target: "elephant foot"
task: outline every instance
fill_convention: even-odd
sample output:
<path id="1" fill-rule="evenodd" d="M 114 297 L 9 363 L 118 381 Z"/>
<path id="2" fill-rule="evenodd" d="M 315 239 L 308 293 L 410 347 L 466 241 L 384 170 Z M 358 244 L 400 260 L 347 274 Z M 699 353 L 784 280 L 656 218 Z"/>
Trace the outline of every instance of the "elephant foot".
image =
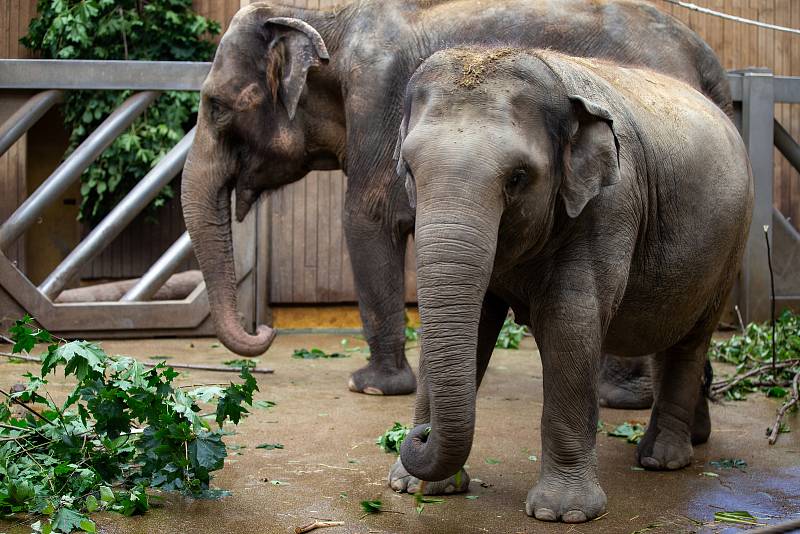
<path id="1" fill-rule="evenodd" d="M 692 439 L 689 430 L 678 429 L 681 425 L 673 425 L 659 424 L 656 417 L 655 422 L 651 422 L 644 436 L 637 446 L 637 456 L 639 464 L 643 467 L 650 470 L 677 470 L 690 464 L 693 457 Z"/>
<path id="2" fill-rule="evenodd" d="M 653 404 L 652 382 L 647 357 L 637 358 L 623 358 L 606 354 L 598 386 L 599 394 L 599 401 L 601 406 L 617 409 L 647 409 Z"/>
<path id="3" fill-rule="evenodd" d="M 470 478 L 466 471 L 462 469 L 460 475 L 455 475 L 443 481 L 431 482 L 426 482 L 424 487 L 423 494 L 428 495 L 438 495 L 467 492 L 469 488 Z M 407 472 L 398 458 L 390 469 L 388 480 L 389 486 L 396 492 L 413 494 L 418 492 L 421 481 Z"/>
<path id="4" fill-rule="evenodd" d="M 526 502 L 526 511 L 527 515 L 543 521 L 561 521 L 567 523 L 582 523 L 598 517 L 605 512 L 607 501 L 606 494 L 596 481 L 587 481 L 576 484 L 576 481 L 569 481 L 555 477 L 551 480 L 541 480 L 529 491 Z"/>
<path id="5" fill-rule="evenodd" d="M 395 369 L 368 365 L 358 370 L 351 375 L 348 385 L 350 391 L 372 395 L 402 395 L 414 393 L 416 389 L 416 379 L 413 372 L 408 364 L 404 361 L 404 366 L 400 369 Z"/>

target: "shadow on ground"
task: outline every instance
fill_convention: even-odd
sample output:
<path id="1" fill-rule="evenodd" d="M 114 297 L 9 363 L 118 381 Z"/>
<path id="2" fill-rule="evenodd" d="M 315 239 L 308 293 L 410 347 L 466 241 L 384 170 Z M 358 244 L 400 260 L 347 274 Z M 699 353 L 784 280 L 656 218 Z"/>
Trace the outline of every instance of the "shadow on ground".
<path id="1" fill-rule="evenodd" d="M 447 496 L 442 504 L 429 504 L 419 516 L 411 496 L 395 494 L 386 485 L 386 475 L 395 456 L 383 453 L 373 441 L 395 421 L 410 422 L 414 397 L 373 397 L 350 393 L 345 386 L 350 372 L 365 364 L 365 354 L 356 352 L 344 360 L 292 360 L 293 349 L 318 347 L 328 351 L 340 350 L 342 336 L 282 334 L 259 365 L 274 368 L 275 375 L 258 375 L 260 390 L 257 398 L 278 403 L 270 410 L 256 409 L 226 441 L 231 449 L 225 467 L 214 480 L 215 486 L 232 491 L 232 495 L 219 501 L 197 501 L 173 495 L 142 517 L 126 518 L 111 513 L 94 516 L 103 533 L 185 532 L 189 533 L 288 532 L 317 518 L 344 521 L 344 526 L 315 531 L 323 534 L 398 532 L 586 533 L 681 532 L 734 532 L 741 527 L 709 524 L 717 510 L 746 510 L 773 523 L 800 516 L 800 418 L 795 411 L 786 421 L 795 431 L 781 436 L 777 444 L 769 447 L 763 432 L 772 423 L 777 403 L 755 393 L 747 402 L 716 404 L 711 407 L 713 426 L 710 442 L 695 449 L 694 464 L 680 472 L 658 473 L 635 470 L 635 445 L 598 433 L 600 480 L 608 496 L 608 514 L 593 522 L 573 526 L 538 522 L 524 515 L 524 499 L 538 477 L 539 464 L 528 457 L 539 457 L 542 398 L 541 363 L 531 340 L 526 338 L 522 351 L 496 351 L 479 395 L 475 442 L 468 464 L 473 481 L 469 495 Z M 182 363 L 219 363 L 233 356 L 213 339 L 176 340 L 108 341 L 102 344 L 110 354 L 126 354 L 143 360 L 160 354 Z M 607 429 L 628 420 L 647 421 L 649 411 L 600 410 Z M 232 375 L 193 371 L 183 374 L 185 384 L 217 383 L 236 378 Z M 379 497 L 387 509 L 395 512 L 363 517 L 359 502 Z M 6 386 L 32 366 L 3 363 L 0 368 Z M 713 468 L 708 462 L 722 458 L 740 458 L 748 463 L 746 470 Z M 283 450 L 255 449 L 261 443 L 283 443 Z M 417 350 L 407 351 L 416 369 Z M 350 346 L 364 345 L 351 338 Z"/>

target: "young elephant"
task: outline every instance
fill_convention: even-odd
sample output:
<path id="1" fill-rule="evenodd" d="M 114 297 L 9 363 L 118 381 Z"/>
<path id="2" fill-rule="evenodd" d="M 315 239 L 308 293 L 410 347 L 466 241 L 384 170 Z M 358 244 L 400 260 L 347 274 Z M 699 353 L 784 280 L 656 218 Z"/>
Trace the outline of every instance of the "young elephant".
<path id="1" fill-rule="evenodd" d="M 753 192 L 751 172 L 743 143 L 733 124 L 720 109 L 687 84 L 657 73 L 552 52 L 511 49 L 462 48 L 438 52 L 423 63 L 409 82 L 397 158 L 412 204 L 416 203 L 418 295 L 423 333 L 415 425 L 401 448 L 402 467 L 421 480 L 440 481 L 455 474 L 467 460 L 473 439 L 476 394 L 509 305 L 518 319 L 530 325 L 541 354 L 544 373 L 541 476 L 527 497 L 526 512 L 540 520 L 582 522 L 599 516 L 606 508 L 606 496 L 598 482 L 595 440 L 598 411 L 597 377 L 603 351 L 630 357 L 656 352 L 655 403 L 647 432 L 638 446 L 638 462 L 647 469 L 678 469 L 691 463 L 693 443 L 705 442 L 710 431 L 707 402 L 700 389 L 708 344 L 737 272 L 750 223 Z"/>

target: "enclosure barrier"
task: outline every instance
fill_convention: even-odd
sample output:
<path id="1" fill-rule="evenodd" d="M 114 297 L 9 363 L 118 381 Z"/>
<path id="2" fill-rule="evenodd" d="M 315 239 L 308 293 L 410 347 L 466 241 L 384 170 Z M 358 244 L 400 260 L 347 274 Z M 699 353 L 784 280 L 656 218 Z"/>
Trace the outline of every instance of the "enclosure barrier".
<path id="1" fill-rule="evenodd" d="M 0 127 L 0 156 L 4 153 L 54 105 L 63 101 L 63 90 L 138 90 L 104 121 L 0 227 L 0 306 L 5 315 L 31 313 L 47 328 L 62 335 L 92 335 L 105 336 L 211 334 L 208 305 L 204 284 L 200 284 L 185 300 L 152 302 L 151 298 L 192 252 L 189 236 L 185 232 L 144 274 L 118 302 L 57 303 L 57 296 L 79 275 L 82 268 L 103 251 L 182 169 L 194 135 L 193 128 L 67 256 L 37 288 L 6 256 L 6 251 L 35 223 L 49 205 L 59 199 L 92 163 L 165 90 L 199 90 L 211 64 L 205 63 L 175 62 L 79 61 L 41 60 L 0 60 L 0 90 L 39 90 Z M 800 146 L 774 118 L 774 104 L 779 102 L 800 103 L 800 78 L 775 76 L 762 69 L 732 72 L 728 77 L 737 107 L 736 120 L 750 154 L 755 180 L 756 204 L 736 298 L 745 320 L 761 320 L 769 317 L 769 279 L 763 230 L 766 225 L 773 243 L 777 303 L 800 307 L 800 235 L 773 205 L 773 144 L 795 168 L 800 169 Z M 258 236 L 268 230 L 265 210 L 253 209 L 243 223 L 233 225 L 236 272 L 239 283 L 239 300 L 248 330 L 265 317 L 267 255 Z"/>
<path id="2" fill-rule="evenodd" d="M 779 308 L 786 307 L 800 308 L 800 235 L 773 205 L 774 146 L 798 171 L 798 145 L 775 118 L 774 109 L 777 103 L 800 104 L 800 77 L 775 76 L 765 68 L 729 72 L 732 96 L 737 108 L 736 120 L 750 157 L 754 177 L 755 201 L 751 226 L 736 296 L 744 321 L 765 320 L 770 317 L 771 294 L 770 277 L 764 233 L 764 227 L 772 243 L 776 301 Z"/>
<path id="3" fill-rule="evenodd" d="M 57 303 L 57 296 L 80 275 L 81 270 L 105 249 L 181 171 L 194 137 L 194 128 L 179 141 L 37 287 L 4 254 L 41 216 L 46 208 L 59 199 L 108 146 L 132 124 L 163 91 L 176 90 L 198 91 L 210 67 L 210 63 L 28 60 L 0 60 L 0 89 L 26 90 L 45 89 L 35 94 L 0 127 L 0 156 L 6 151 L 54 105 L 63 101 L 63 90 L 138 90 L 107 118 L 0 226 L 0 305 L 5 316 L 31 313 L 49 330 L 65 335 L 139 335 L 212 334 L 205 286 L 201 283 L 184 301 L 149 301 L 182 263 L 192 256 L 191 242 L 186 232 L 151 266 L 140 280 L 117 302 L 77 303 Z M 257 217 L 255 213 L 242 223 L 233 226 L 235 258 L 240 297 L 246 306 L 254 302 L 256 269 L 252 243 L 257 234 Z M 252 329 L 256 321 L 254 305 L 244 311 L 246 325 Z"/>

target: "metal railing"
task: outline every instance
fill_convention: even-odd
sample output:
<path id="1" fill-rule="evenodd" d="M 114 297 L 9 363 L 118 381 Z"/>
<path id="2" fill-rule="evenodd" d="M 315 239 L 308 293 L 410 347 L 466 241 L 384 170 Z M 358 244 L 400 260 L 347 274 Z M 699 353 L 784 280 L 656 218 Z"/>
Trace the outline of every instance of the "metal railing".
<path id="1" fill-rule="evenodd" d="M 56 298 L 88 262 L 101 253 L 181 170 L 195 133 L 192 129 L 67 256 L 37 288 L 8 259 L 5 253 L 43 213 L 46 207 L 58 200 L 92 163 L 164 90 L 199 90 L 210 67 L 210 63 L 96 61 L 0 60 L 0 89 L 39 90 L 0 127 L 0 156 L 5 152 L 53 106 L 63 101 L 64 89 L 134 90 L 138 91 L 109 116 L 0 227 L 0 292 L 5 291 L 24 310 L 37 315 L 44 326 L 58 332 L 90 331 L 131 333 L 138 330 L 197 333 L 203 324 L 208 330 L 208 306 L 202 283 L 185 301 L 157 302 L 148 301 L 192 252 L 189 236 L 185 232 L 117 303 L 58 304 Z M 795 287 L 800 267 L 792 265 L 791 257 L 800 258 L 800 236 L 773 206 L 773 144 L 794 166 L 800 170 L 800 147 L 774 118 L 774 103 L 782 102 L 800 103 L 800 78 L 776 76 L 765 70 L 753 69 L 730 73 L 729 78 L 737 110 L 737 122 L 749 152 L 754 173 L 756 200 L 752 226 L 736 298 L 746 320 L 767 318 L 769 307 L 769 279 L 762 228 L 767 225 L 774 241 L 779 278 L 776 282 L 780 302 L 800 306 L 800 288 Z M 264 254 L 251 250 L 265 240 L 253 237 L 267 226 L 254 215 L 234 229 L 237 271 L 244 304 L 266 296 L 263 272 L 255 275 Z"/>
<path id="2" fill-rule="evenodd" d="M 47 207 L 56 202 L 109 145 L 131 125 L 164 90 L 198 91 L 210 68 L 210 63 L 172 62 L 20 60 L 0 60 L 0 89 L 26 90 L 44 89 L 35 94 L 0 127 L 0 156 L 4 153 L 32 127 L 52 106 L 63 101 L 63 91 L 73 89 L 114 90 L 131 89 L 137 91 L 112 113 L 58 167 L 0 226 L 0 291 L 4 291 L 26 311 L 35 314 L 43 325 L 56 332 L 87 331 L 109 333 L 130 333 L 137 330 L 167 333 L 212 333 L 208 324 L 208 306 L 202 282 L 184 301 L 149 301 L 183 262 L 192 256 L 191 242 L 186 232 L 153 264 L 136 284 L 117 302 L 65 304 L 56 302 L 57 297 L 80 273 L 81 269 L 95 258 L 136 218 L 167 184 L 181 172 L 194 136 L 194 128 L 167 153 L 114 208 L 61 262 L 37 288 L 6 257 L 6 251 L 40 218 Z M 250 291 L 254 280 L 252 254 L 244 253 L 237 256 L 237 272 L 240 283 L 249 279 Z M 248 231 L 234 231 L 240 243 L 234 242 L 234 250 L 251 248 L 248 233 L 257 233 L 251 216 Z"/>
<path id="3" fill-rule="evenodd" d="M 776 301 L 782 306 L 800 307 L 800 264 L 791 265 L 790 258 L 800 258 L 800 237 L 783 215 L 774 206 L 773 192 L 774 174 L 774 147 L 796 168 L 800 171 L 800 147 L 775 118 L 775 103 L 800 103 L 800 77 L 775 76 L 767 69 L 748 69 L 729 73 L 732 95 L 737 107 L 737 123 L 748 150 L 754 175 L 755 201 L 751 227 L 742 267 L 740 283 L 737 289 L 737 300 L 745 321 L 766 320 L 770 315 L 770 276 L 764 232 L 766 226 L 769 239 L 773 242 L 773 261 L 776 265 L 775 274 Z"/>

